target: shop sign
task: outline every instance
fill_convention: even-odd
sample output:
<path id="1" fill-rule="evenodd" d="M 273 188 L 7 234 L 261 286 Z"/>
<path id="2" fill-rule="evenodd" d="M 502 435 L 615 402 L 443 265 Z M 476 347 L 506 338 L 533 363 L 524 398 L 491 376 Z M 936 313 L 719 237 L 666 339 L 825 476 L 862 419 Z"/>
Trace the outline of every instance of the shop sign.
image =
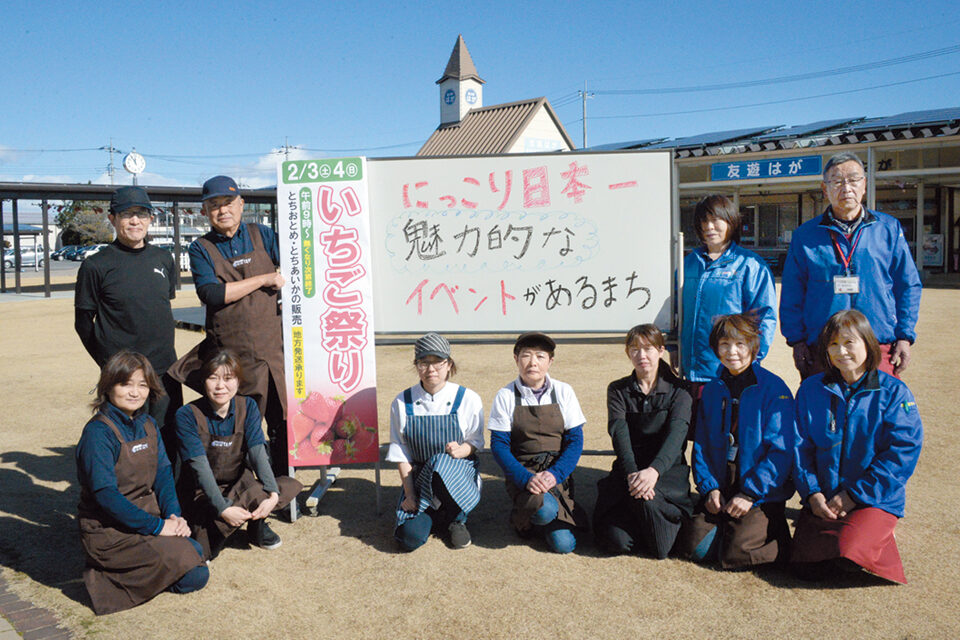
<path id="1" fill-rule="evenodd" d="M 818 155 L 801 157 L 762 159 L 736 162 L 718 163 L 711 164 L 711 181 L 766 179 L 770 179 L 800 176 L 819 176 L 822 172 L 822 157 Z"/>

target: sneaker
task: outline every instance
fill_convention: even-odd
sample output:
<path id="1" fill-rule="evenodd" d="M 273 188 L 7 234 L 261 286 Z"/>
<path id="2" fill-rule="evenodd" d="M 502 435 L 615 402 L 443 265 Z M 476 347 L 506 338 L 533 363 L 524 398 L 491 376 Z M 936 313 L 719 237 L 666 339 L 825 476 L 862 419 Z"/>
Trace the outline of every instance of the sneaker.
<path id="1" fill-rule="evenodd" d="M 449 525 L 448 529 L 450 536 L 450 542 L 453 548 L 460 549 L 470 546 L 472 541 L 469 531 L 463 522 L 455 521 Z"/>
<path id="2" fill-rule="evenodd" d="M 281 546 L 282 541 L 278 534 L 275 533 L 264 520 L 254 520 L 249 523 L 247 529 L 249 539 L 252 544 L 261 548 L 271 550 Z"/>

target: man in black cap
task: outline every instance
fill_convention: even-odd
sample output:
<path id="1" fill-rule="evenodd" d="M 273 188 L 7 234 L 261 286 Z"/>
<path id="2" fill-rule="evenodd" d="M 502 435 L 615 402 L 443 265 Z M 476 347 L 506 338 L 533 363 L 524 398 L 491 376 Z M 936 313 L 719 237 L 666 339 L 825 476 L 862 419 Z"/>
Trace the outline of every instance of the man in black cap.
<path id="1" fill-rule="evenodd" d="M 162 378 L 167 394 L 149 406 L 149 412 L 161 426 L 168 452 L 173 455 L 177 449 L 169 446 L 174 413 L 182 403 L 181 386 L 163 373 L 176 359 L 174 340 L 175 327 L 170 302 L 175 296 L 175 267 L 172 255 L 167 251 L 150 245 L 147 240 L 150 225 L 153 220 L 153 207 L 145 190 L 137 186 L 126 186 L 116 190 L 111 199 L 109 219 L 116 232 L 115 241 L 81 263 L 75 289 L 75 329 L 87 351 L 100 367 L 119 350 L 127 349 L 143 354 Z"/>
<path id="2" fill-rule="evenodd" d="M 286 475 L 288 468 L 285 413 L 286 395 L 284 376 L 281 317 L 278 305 L 278 294 L 285 281 L 277 269 L 279 262 L 278 238 L 270 227 L 254 223 L 242 224 L 244 202 L 235 180 L 226 176 L 216 176 L 203 184 L 203 210 L 211 222 L 211 231 L 192 243 L 189 249 L 191 268 L 198 297 L 206 307 L 206 338 L 171 368 L 170 373 L 174 378 L 203 393 L 203 381 L 198 377 L 202 363 L 219 349 L 230 349 L 240 360 L 245 374 L 238 393 L 254 398 L 267 424 L 272 464 L 276 475 Z"/>

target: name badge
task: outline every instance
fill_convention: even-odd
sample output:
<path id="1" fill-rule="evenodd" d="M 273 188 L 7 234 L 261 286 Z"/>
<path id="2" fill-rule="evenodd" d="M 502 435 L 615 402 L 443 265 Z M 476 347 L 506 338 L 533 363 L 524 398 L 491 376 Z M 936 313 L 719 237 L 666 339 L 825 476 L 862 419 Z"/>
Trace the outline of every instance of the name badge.
<path id="1" fill-rule="evenodd" d="M 736 462 L 738 451 L 738 446 L 734 444 L 730 444 L 728 448 L 727 458 L 727 462 L 732 463 Z"/>
<path id="2" fill-rule="evenodd" d="M 833 278 L 835 294 L 859 294 L 859 276 L 847 276 L 835 275 Z"/>

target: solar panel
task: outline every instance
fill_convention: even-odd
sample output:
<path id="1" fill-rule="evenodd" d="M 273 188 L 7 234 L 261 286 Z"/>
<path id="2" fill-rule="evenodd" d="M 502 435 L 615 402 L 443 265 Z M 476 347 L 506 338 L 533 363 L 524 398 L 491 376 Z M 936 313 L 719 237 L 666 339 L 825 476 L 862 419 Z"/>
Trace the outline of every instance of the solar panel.
<path id="1" fill-rule="evenodd" d="M 609 143 L 587 147 L 585 151 L 601 151 L 624 150 L 646 147 L 651 144 L 663 141 L 666 138 L 657 138 L 647 139 L 625 142 L 619 142 Z"/>
<path id="2" fill-rule="evenodd" d="M 863 116 L 856 118 L 845 118 L 819 121 L 807 124 L 799 125 L 765 134 L 756 138 L 758 142 L 796 137 L 801 137 L 837 128 L 843 125 L 863 120 Z"/>
<path id="3" fill-rule="evenodd" d="M 769 127 L 764 127 L 714 132 L 670 140 L 650 145 L 646 148 L 673 148 L 696 147 L 711 145 L 715 145 L 745 138 L 750 138 L 768 132 L 778 127 Z"/>
<path id="4" fill-rule="evenodd" d="M 892 128 L 899 128 L 947 123 L 953 121 L 960 120 L 960 107 L 930 110 L 907 112 L 891 116 L 867 120 L 851 127 L 852 131 L 859 131 Z"/>

